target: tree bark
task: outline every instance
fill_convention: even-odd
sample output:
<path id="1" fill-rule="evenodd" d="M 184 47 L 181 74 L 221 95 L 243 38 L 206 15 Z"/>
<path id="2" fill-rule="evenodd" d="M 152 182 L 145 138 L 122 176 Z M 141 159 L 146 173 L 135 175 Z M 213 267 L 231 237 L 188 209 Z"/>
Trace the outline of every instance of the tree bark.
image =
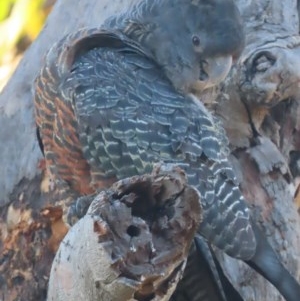
<path id="1" fill-rule="evenodd" d="M 270 242 L 292 274 L 299 280 L 300 276 L 299 262 L 300 222 L 296 204 L 300 205 L 299 182 L 300 170 L 299 166 L 300 154 L 300 112 L 298 99 L 300 72 L 300 50 L 299 23 L 297 10 L 298 4 L 296 0 L 281 1 L 277 0 L 237 0 L 246 25 L 247 44 L 240 63 L 233 69 L 230 75 L 218 90 L 208 92 L 206 98 L 208 105 L 223 121 L 231 143 L 232 161 L 240 178 L 243 193 L 253 210 L 253 217 L 259 220 Z M 36 139 L 31 87 L 35 76 L 42 64 L 42 58 L 53 43 L 67 33 L 82 27 L 99 27 L 108 16 L 125 8 L 138 0 L 117 0 L 79 1 L 65 0 L 57 2 L 41 34 L 26 53 L 21 63 L 0 96 L 0 141 L 5 142 L 0 145 L 0 163 L 2 176 L 0 180 L 0 227 L 1 231 L 0 250 L 0 300 L 45 300 L 51 264 L 56 251 L 67 230 L 61 223 L 59 208 L 44 209 L 54 196 L 46 192 L 47 180 L 44 176 L 42 156 Z M 246 300 L 283 300 L 275 289 L 245 265 L 223 254 L 219 254 L 225 272 Z"/>
<path id="2" fill-rule="evenodd" d="M 53 263 L 50 278 L 48 292 L 48 301 L 70 301 L 74 300 L 83 301 L 103 300 L 110 301 L 130 301 L 139 300 L 168 301 L 176 288 L 178 281 L 182 275 L 191 244 L 202 219 L 202 208 L 198 192 L 193 188 L 186 185 L 186 178 L 183 170 L 161 167 L 154 169 L 153 175 L 138 176 L 122 180 L 116 183 L 108 190 L 102 192 L 95 197 L 86 215 L 72 227 L 60 245 Z M 158 206 L 163 213 L 157 214 Z"/>
<path id="3" fill-rule="evenodd" d="M 297 9 L 297 1 L 261 1 L 257 0 L 247 1 L 238 2 L 246 26 L 247 44 L 242 56 L 241 61 L 232 72 L 223 85 L 213 109 L 222 119 L 231 143 L 232 159 L 237 173 L 240 177 L 243 194 L 251 207 L 253 217 L 259 221 L 267 236 L 269 241 L 291 273 L 299 280 L 300 276 L 299 261 L 299 236 L 300 222 L 297 210 L 297 192 L 299 188 L 299 171 L 297 167 L 299 156 L 299 111 L 300 49 L 299 24 Z M 236 286 L 240 288 L 247 300 L 283 300 L 272 286 L 245 265 L 222 254 L 223 264 L 228 276 Z"/>

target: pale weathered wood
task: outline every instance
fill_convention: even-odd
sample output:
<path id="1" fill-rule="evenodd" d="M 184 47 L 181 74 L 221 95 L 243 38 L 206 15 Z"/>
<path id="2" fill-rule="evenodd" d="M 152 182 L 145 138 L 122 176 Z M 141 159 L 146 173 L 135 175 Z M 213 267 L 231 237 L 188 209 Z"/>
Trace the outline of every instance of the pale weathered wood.
<path id="1" fill-rule="evenodd" d="M 60 245 L 52 265 L 47 301 L 91 301 L 95 300 L 118 301 L 150 300 L 157 301 L 168 301 L 173 293 L 185 267 L 186 259 L 192 241 L 202 219 L 202 209 L 198 191 L 186 184 L 186 178 L 182 170 L 162 167 L 155 169 L 152 175 L 137 176 L 119 181 L 108 190 L 102 192 L 95 197 L 86 215 L 72 227 Z M 164 214 L 157 214 L 157 205 L 165 209 Z M 169 199 L 175 199 L 171 206 Z"/>
<path id="2" fill-rule="evenodd" d="M 217 101 L 215 108 L 218 115 L 222 117 L 226 129 L 230 138 L 233 155 L 233 161 L 241 178 L 241 186 L 245 197 L 252 206 L 254 218 L 260 221 L 270 242 L 292 274 L 299 280 L 300 276 L 300 253 L 299 249 L 300 241 L 300 220 L 294 200 L 294 195 L 299 184 L 296 173 L 290 174 L 289 166 L 295 166 L 295 162 L 290 161 L 290 151 L 299 151 L 299 121 L 300 116 L 299 103 L 300 61 L 300 38 L 298 32 L 299 25 L 297 10 L 297 1 L 293 0 L 281 1 L 274 0 L 270 1 L 258 0 L 247 1 L 239 0 L 239 5 L 246 26 L 247 44 L 241 60 L 225 83 Z M 225 256 L 224 261 L 225 270 L 236 286 L 240 288 L 243 295 L 248 300 L 282 300 L 274 288 L 245 265 Z"/>

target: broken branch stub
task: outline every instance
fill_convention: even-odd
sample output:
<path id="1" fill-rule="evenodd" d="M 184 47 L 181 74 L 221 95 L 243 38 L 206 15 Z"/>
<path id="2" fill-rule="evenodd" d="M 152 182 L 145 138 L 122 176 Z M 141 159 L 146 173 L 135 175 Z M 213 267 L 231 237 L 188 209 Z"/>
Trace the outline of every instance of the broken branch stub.
<path id="1" fill-rule="evenodd" d="M 151 175 L 137 176 L 119 181 L 112 186 L 110 190 L 103 191 L 95 197 L 87 213 L 78 223 L 73 226 L 62 242 L 53 263 L 49 282 L 48 301 L 88 300 L 127 301 L 169 300 L 184 269 L 187 255 L 192 241 L 201 221 L 202 211 L 198 192 L 194 188 L 187 186 L 184 172 L 178 168 L 172 168 L 157 167 Z"/>

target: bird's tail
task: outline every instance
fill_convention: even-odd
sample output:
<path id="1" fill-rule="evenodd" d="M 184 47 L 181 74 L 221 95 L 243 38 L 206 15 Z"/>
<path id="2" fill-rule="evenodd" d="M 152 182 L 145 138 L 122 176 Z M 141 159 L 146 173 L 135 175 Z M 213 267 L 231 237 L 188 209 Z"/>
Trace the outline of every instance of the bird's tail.
<path id="1" fill-rule="evenodd" d="M 257 247 L 255 255 L 246 263 L 258 272 L 274 285 L 286 300 L 287 301 L 300 301 L 300 286 L 291 274 L 287 270 L 280 261 L 277 256 L 275 252 L 265 238 L 261 231 L 255 223 L 252 223 L 253 229 L 256 237 L 257 243 Z"/>
<path id="2" fill-rule="evenodd" d="M 203 259 L 206 265 L 209 272 L 206 274 L 210 275 L 213 280 L 223 299 L 229 301 L 244 301 L 244 300 L 237 290 L 234 287 L 223 271 L 223 270 L 213 250 L 200 235 L 196 235 L 195 240 L 195 244 L 198 252 L 198 256 Z"/>
<path id="3" fill-rule="evenodd" d="M 190 251 L 183 277 L 179 283 L 174 294 L 171 299 L 171 301 L 244 301 L 244 300 L 232 285 L 223 272 L 213 251 L 202 237 L 198 235 L 196 235 Z"/>

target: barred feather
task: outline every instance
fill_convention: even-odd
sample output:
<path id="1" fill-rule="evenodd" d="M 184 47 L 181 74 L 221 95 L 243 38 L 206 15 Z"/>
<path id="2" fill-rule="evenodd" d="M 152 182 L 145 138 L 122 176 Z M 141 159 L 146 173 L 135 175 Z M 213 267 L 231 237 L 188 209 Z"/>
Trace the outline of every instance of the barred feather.
<path id="1" fill-rule="evenodd" d="M 129 53 L 128 46 L 114 49 L 98 48 L 90 50 L 78 57 L 74 63 L 71 71 L 60 85 L 63 98 L 72 103 L 77 122 L 77 127 L 84 157 L 90 165 L 92 182 L 96 182 L 100 179 L 122 178 L 151 171 L 154 163 L 162 161 L 176 164 L 185 169 L 190 183 L 198 188 L 203 199 L 204 221 L 200 229 L 202 235 L 229 254 L 238 258 L 249 259 L 254 253 L 256 246 L 249 219 L 249 212 L 239 191 L 234 183 L 236 179 L 228 161 L 224 145 L 225 138 L 221 139 L 220 125 L 216 125 L 213 118 L 200 102 L 193 97 L 179 94 L 170 84 L 160 71 L 158 66 L 152 60 L 133 49 Z M 115 74 L 123 74 L 117 78 Z"/>
<path id="2" fill-rule="evenodd" d="M 131 25 L 147 16 L 161 29 L 166 26 L 179 45 L 183 45 L 181 36 L 172 31 L 177 24 L 175 16 L 171 24 L 160 14 L 156 15 L 157 10 L 164 11 L 162 5 L 166 5 L 171 13 L 177 2 L 177 11 L 186 26 L 189 21 L 182 13 L 185 9 L 207 31 L 213 23 L 213 38 L 209 39 L 203 54 L 207 55 L 219 55 L 223 51 L 232 55 L 240 52 L 242 46 L 238 18 L 230 19 L 236 14 L 228 8 L 235 7 L 232 0 L 193 0 L 155 1 L 144 1 L 130 13 L 108 21 L 107 26 L 118 27 L 118 31 L 98 29 L 83 30 L 68 36 L 56 44 L 47 54 L 46 63 L 35 81 L 35 106 L 36 120 L 44 148 L 47 167 L 54 176 L 62 180 L 75 191 L 81 194 L 94 193 L 97 189 L 107 187 L 117 179 L 150 172 L 154 163 L 163 162 L 173 163 L 185 169 L 190 184 L 196 186 L 200 194 L 204 212 L 203 221 L 198 232 L 207 240 L 232 256 L 245 260 L 276 285 L 288 301 L 297 301 L 300 294 L 300 288 L 298 284 L 284 268 L 267 242 L 262 240 L 262 235 L 250 219 L 249 211 L 238 187 L 234 173 L 228 160 L 228 149 L 226 135 L 220 124 L 195 97 L 182 93 L 175 89 L 174 82 L 185 76 L 170 79 L 162 62 L 158 63 L 154 56 L 155 50 L 161 46 L 159 41 L 152 46 L 147 36 L 139 34 L 139 25 L 144 33 L 154 25 L 146 22 L 141 23 L 132 31 Z M 205 293 L 189 300 L 207 300 Z M 197 13 L 202 12 L 203 21 L 193 9 L 193 5 L 199 7 Z M 198 81 L 198 66 L 188 70 L 195 73 Z M 173 47 L 173 59 L 178 59 L 176 47 Z M 283 285 L 279 280 L 282 275 L 286 279 Z M 178 69 L 169 68 L 171 73 Z M 218 19 L 225 12 L 226 17 Z M 216 4 L 218 9 L 211 9 Z M 186 51 L 186 58 L 191 53 Z M 149 48 L 145 47 L 147 39 Z M 184 3 L 184 8 L 178 5 Z M 208 25 L 203 20 L 209 20 Z M 193 277 L 187 280 L 193 282 Z"/>

